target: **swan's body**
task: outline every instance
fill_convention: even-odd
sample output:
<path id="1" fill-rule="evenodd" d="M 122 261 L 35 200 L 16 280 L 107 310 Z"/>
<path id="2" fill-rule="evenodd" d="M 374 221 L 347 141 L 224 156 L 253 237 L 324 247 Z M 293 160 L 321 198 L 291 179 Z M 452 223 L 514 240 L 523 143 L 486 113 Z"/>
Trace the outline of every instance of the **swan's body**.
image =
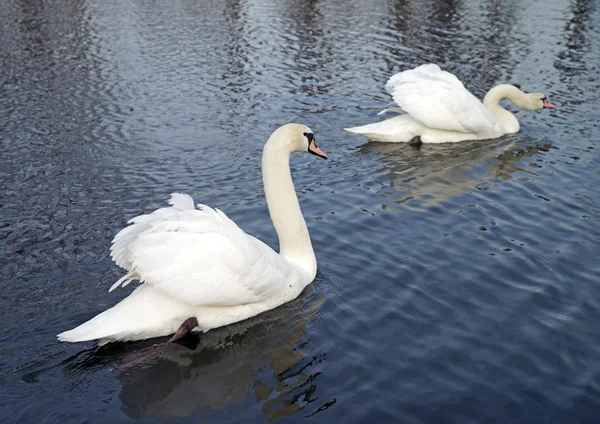
<path id="1" fill-rule="evenodd" d="M 506 84 L 496 86 L 487 93 L 482 103 L 468 91 L 457 77 L 440 69 L 436 64 L 427 64 L 392 76 L 386 84 L 386 89 L 400 107 L 386 109 L 379 114 L 391 111 L 401 113 L 401 115 L 381 122 L 345 129 L 349 132 L 364 136 L 374 141 L 389 142 L 408 142 L 418 135 L 423 143 L 437 143 L 496 138 L 506 134 L 518 132 L 520 128 L 519 122 L 513 114 L 499 105 L 501 100 L 508 99 L 521 109 L 536 110 L 544 107 L 555 108 L 541 93 L 525 93 L 515 86 Z"/>
<path id="2" fill-rule="evenodd" d="M 129 221 L 131 225 L 120 231 L 114 238 L 111 250 L 113 260 L 129 272 L 109 289 L 111 290 L 137 279 L 143 284 L 117 305 L 76 328 L 58 335 L 59 340 L 74 342 L 98 339 L 103 343 L 113 341 L 146 339 L 175 333 L 183 322 L 191 317 L 197 320 L 197 331 L 205 331 L 246 319 L 296 298 L 315 277 L 317 266 L 310 238 L 292 182 L 289 165 L 290 153 L 297 151 L 307 151 L 326 158 L 325 154 L 317 147 L 310 128 L 296 124 L 289 124 L 281 127 L 272 134 L 264 148 L 262 165 L 265 194 L 271 217 L 279 237 L 281 253 L 277 253 L 261 241 L 243 231 L 221 211 L 200 204 L 196 210 L 191 196 L 176 193 L 171 196 L 169 207 L 159 209 L 150 214 L 138 216 Z"/>

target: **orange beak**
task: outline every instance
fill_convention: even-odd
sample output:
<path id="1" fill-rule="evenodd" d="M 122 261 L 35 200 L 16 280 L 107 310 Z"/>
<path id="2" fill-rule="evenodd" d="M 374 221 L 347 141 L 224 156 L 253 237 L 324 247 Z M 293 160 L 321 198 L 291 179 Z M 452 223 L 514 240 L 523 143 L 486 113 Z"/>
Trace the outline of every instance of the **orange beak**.
<path id="1" fill-rule="evenodd" d="M 556 106 L 548 101 L 549 100 L 545 99 L 543 101 L 543 106 L 544 108 L 548 108 L 552 109 L 556 108 Z"/>
<path id="2" fill-rule="evenodd" d="M 327 154 L 318 147 L 314 139 L 310 141 L 310 142 L 308 150 L 309 153 L 313 154 L 325 159 L 329 159 L 328 158 Z"/>

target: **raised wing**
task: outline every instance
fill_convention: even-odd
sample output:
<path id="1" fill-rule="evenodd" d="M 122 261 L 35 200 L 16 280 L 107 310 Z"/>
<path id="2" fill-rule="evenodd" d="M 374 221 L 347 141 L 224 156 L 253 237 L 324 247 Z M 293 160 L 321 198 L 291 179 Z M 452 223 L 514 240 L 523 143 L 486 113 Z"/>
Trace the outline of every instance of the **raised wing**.
<path id="1" fill-rule="evenodd" d="M 124 229 L 115 236 L 111 250 L 112 256 L 116 263 L 130 272 L 116 283 L 111 290 L 121 284 L 125 285 L 132 280 L 138 279 L 145 284 L 150 284 L 167 295 L 188 304 L 200 306 L 227 306 L 260 302 L 272 296 L 294 277 L 295 270 L 274 251 L 259 240 L 245 233 L 221 211 L 202 205 L 195 209 L 191 197 L 181 194 L 173 194 L 170 201 L 172 207 L 159 209 L 151 214 L 139 216 L 129 221 L 132 225 Z"/>
<path id="2" fill-rule="evenodd" d="M 488 131 L 496 122 L 494 117 L 477 98 L 468 91 L 457 77 L 440 69 L 436 64 L 426 64 L 411 70 L 401 72 L 394 75 L 388 80 L 385 87 L 399 106 L 411 116 L 430 128 L 436 129 L 471 133 Z"/>

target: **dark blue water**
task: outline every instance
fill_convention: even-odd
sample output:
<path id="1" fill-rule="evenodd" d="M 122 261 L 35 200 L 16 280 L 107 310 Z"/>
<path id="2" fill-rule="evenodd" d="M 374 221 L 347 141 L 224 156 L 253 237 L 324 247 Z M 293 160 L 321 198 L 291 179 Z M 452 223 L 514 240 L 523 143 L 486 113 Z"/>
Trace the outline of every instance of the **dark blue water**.
<path id="1" fill-rule="evenodd" d="M 271 422 L 536 423 L 596 423 L 600 409 L 600 132 L 597 107 L 600 102 L 600 10 L 594 1 L 422 1 L 263 0 L 195 1 L 4 0 L 0 4 L 0 410 L 2 422 L 55 423 L 157 421 L 205 423 Z M 309 125 L 331 160 L 324 162 L 305 154 L 293 159 L 293 176 L 319 262 L 318 279 L 295 301 L 250 320 L 208 333 L 127 367 L 120 358 L 153 342 L 119 344 L 96 350 L 94 343 L 58 344 L 55 335 L 94 316 L 126 296 L 132 287 L 107 294 L 109 286 L 124 273 L 109 260 L 110 240 L 129 218 L 165 205 L 171 191 L 186 191 L 197 201 L 219 207 L 247 231 L 277 249 L 277 239 L 266 208 L 261 183 L 260 157 L 263 144 L 276 127 L 291 120 Z M 370 143 L 341 129 L 378 120 L 377 111 L 393 104 L 382 86 L 391 74 L 430 61 L 454 73 L 480 98 L 496 83 L 519 83 L 525 91 L 544 92 L 558 109 L 518 113 L 522 132 L 493 141 L 426 146 L 420 149 Z"/>

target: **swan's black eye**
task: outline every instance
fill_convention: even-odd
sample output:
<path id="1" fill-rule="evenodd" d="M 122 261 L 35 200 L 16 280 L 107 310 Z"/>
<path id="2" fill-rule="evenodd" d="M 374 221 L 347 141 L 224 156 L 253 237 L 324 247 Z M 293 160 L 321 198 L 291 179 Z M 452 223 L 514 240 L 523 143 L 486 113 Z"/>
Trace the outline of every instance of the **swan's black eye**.
<path id="1" fill-rule="evenodd" d="M 302 134 L 308 139 L 309 143 L 313 141 L 314 140 L 314 136 L 313 133 L 305 132 Z"/>
<path id="2" fill-rule="evenodd" d="M 547 97 L 544 97 L 539 100 L 543 101 L 547 101 Z"/>

